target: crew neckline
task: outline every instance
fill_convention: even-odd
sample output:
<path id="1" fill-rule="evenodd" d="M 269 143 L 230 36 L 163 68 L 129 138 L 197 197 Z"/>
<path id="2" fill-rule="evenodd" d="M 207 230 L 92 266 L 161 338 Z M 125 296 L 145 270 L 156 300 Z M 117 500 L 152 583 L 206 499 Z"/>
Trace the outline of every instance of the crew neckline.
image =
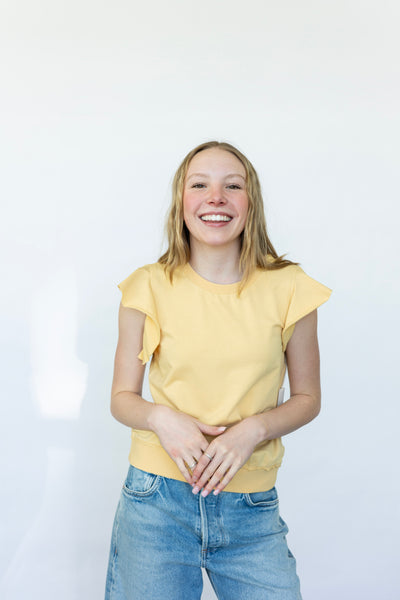
<path id="1" fill-rule="evenodd" d="M 228 284 L 216 283 L 206 279 L 197 273 L 190 264 L 188 261 L 183 267 L 183 271 L 188 277 L 191 281 L 200 287 L 208 291 L 219 294 L 231 294 L 237 292 L 241 281 L 236 282 Z M 258 267 L 250 276 L 246 286 L 253 282 L 260 272 Z"/>

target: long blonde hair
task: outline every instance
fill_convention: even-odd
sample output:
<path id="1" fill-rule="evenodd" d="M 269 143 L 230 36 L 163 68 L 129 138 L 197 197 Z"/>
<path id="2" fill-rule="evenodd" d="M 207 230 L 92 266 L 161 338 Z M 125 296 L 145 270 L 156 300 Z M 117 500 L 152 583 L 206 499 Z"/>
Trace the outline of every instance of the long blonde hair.
<path id="1" fill-rule="evenodd" d="M 185 180 L 189 165 L 194 156 L 200 152 L 213 148 L 217 148 L 231 153 L 239 159 L 246 171 L 246 189 L 248 197 L 248 213 L 244 229 L 240 235 L 241 247 L 239 261 L 239 269 L 243 274 L 238 290 L 239 296 L 254 269 L 258 267 L 265 270 L 282 268 L 288 265 L 297 263 L 284 258 L 285 254 L 279 257 L 268 236 L 264 211 L 264 206 L 259 178 L 252 164 L 237 148 L 226 142 L 210 141 L 197 146 L 189 152 L 180 165 L 175 174 L 172 185 L 172 200 L 168 214 L 165 227 L 168 240 L 168 250 L 156 261 L 164 265 L 172 284 L 174 270 L 179 266 L 187 263 L 190 258 L 190 241 L 189 232 L 183 218 L 183 193 Z M 267 258 L 267 253 L 274 258 L 273 262 Z"/>

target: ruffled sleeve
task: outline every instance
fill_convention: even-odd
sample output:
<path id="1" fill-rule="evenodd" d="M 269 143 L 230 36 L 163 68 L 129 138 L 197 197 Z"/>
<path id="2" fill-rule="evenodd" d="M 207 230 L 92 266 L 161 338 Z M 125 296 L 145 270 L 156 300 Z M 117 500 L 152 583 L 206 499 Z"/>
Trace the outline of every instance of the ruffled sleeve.
<path id="1" fill-rule="evenodd" d="M 307 275 L 299 265 L 293 265 L 294 277 L 293 277 L 288 307 L 285 322 L 282 331 L 282 344 L 284 352 L 288 342 L 294 330 L 297 321 L 311 312 L 329 299 L 332 291 L 331 289 Z"/>
<path id="2" fill-rule="evenodd" d="M 160 343 L 160 328 L 157 313 L 156 305 L 151 284 L 151 279 L 149 270 L 145 267 L 140 267 L 124 280 L 117 285 L 122 293 L 122 297 L 121 301 L 123 306 L 133 308 L 146 314 L 143 336 L 143 348 L 137 357 L 142 360 L 142 364 L 146 364 Z"/>

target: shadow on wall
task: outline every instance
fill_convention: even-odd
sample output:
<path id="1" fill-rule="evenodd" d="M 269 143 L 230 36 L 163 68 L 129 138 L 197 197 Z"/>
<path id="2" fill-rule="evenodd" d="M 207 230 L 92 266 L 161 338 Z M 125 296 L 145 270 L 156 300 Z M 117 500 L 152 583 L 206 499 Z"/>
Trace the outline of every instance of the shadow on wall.
<path id="1" fill-rule="evenodd" d="M 90 293 L 84 287 L 78 316 L 78 273 L 71 264 L 66 264 L 33 291 L 30 314 L 29 346 L 25 345 L 24 362 L 18 357 L 18 410 L 6 441 L 10 459 L 9 482 L 4 497 L 3 516 L 6 522 L 1 595 L 8 600 L 19 600 L 23 597 L 49 599 L 97 598 L 103 595 L 112 522 L 123 474 L 127 467 L 120 459 L 121 453 L 128 454 L 129 430 L 110 422 L 109 395 L 111 387 L 113 347 L 104 347 L 111 338 L 107 325 L 115 329 L 116 321 L 108 315 L 99 315 L 99 306 L 90 306 Z M 22 464 L 17 465 L 15 458 L 22 455 L 20 444 L 24 444 Z M 118 453 L 118 465 L 113 467 L 113 458 Z"/>

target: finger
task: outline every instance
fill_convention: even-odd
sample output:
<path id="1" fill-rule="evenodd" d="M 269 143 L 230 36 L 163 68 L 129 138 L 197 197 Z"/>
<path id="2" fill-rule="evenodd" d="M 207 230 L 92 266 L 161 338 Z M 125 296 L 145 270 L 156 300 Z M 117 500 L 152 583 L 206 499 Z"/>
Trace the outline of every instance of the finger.
<path id="1" fill-rule="evenodd" d="M 208 443 L 207 440 L 205 440 L 205 444 L 202 444 L 198 449 L 193 451 L 193 456 L 196 460 L 198 463 L 203 456 L 204 452 L 205 449 L 206 451 L 208 447 Z"/>
<path id="2" fill-rule="evenodd" d="M 233 467 L 233 464 L 232 466 L 226 473 L 222 480 L 216 485 L 214 490 L 213 493 L 214 495 L 218 495 L 227 485 L 230 482 L 237 471 L 237 469 Z"/>
<path id="3" fill-rule="evenodd" d="M 198 460 L 196 467 L 192 473 L 192 481 L 195 483 L 202 475 L 204 471 L 209 465 L 211 460 L 211 459 L 208 457 L 212 455 L 207 455 L 204 453 L 202 453 Z"/>
<path id="4" fill-rule="evenodd" d="M 204 451 L 202 447 L 203 446 L 205 446 L 207 449 L 208 443 L 206 442 L 207 443 L 200 446 L 196 449 L 192 449 L 188 451 L 190 452 L 193 459 L 194 461 L 195 459 L 197 464 L 201 459 L 203 457 Z"/>
<path id="5" fill-rule="evenodd" d="M 192 472 L 197 465 L 199 461 L 203 455 L 203 452 L 199 449 L 195 450 L 189 451 L 190 453 L 186 454 L 187 458 L 184 459 L 184 461 L 189 468 Z"/>
<path id="6" fill-rule="evenodd" d="M 219 467 L 206 485 L 201 494 L 205 497 L 213 490 L 219 489 L 218 493 L 223 489 L 218 487 L 223 483 L 221 482 L 228 478 L 228 474 L 232 469 L 232 465 L 227 465 L 223 462 Z M 224 485 L 228 483 L 233 476 L 232 476 Z"/>
<path id="7" fill-rule="evenodd" d="M 197 424 L 200 430 L 203 433 L 210 435 L 216 436 L 222 433 L 226 430 L 226 427 L 222 426 L 213 426 L 205 424 L 200 421 L 197 421 Z"/>
<path id="8" fill-rule="evenodd" d="M 193 457 L 189 458 L 184 460 L 185 464 L 191 473 L 193 471 L 197 464 L 197 460 Z"/>
<path id="9" fill-rule="evenodd" d="M 209 443 L 205 437 L 204 436 L 202 443 L 200 445 L 201 453 L 203 454 L 206 450 L 207 452 L 208 446 L 209 448 Z"/>
<path id="10" fill-rule="evenodd" d="M 191 473 L 191 478 L 190 483 L 194 483 L 193 478 L 193 474 L 197 466 L 203 455 L 203 452 L 200 448 L 196 450 L 193 450 L 191 456 L 191 460 L 187 460 L 185 461 Z M 205 446 L 208 447 L 208 443 L 205 439 Z M 195 479 L 196 480 L 199 478 L 200 474 L 198 474 Z M 203 471 L 203 467 L 200 467 L 201 472 Z"/>
<path id="11" fill-rule="evenodd" d="M 178 468 L 188 483 L 191 483 L 191 476 L 187 468 L 186 467 L 184 462 L 182 458 L 177 458 L 175 461 L 178 467 Z"/>
<path id="12" fill-rule="evenodd" d="M 210 480 L 214 475 L 220 466 L 222 460 L 215 457 L 203 471 L 202 475 L 197 481 L 193 489 L 193 493 L 195 493 L 207 485 Z M 217 483 L 220 480 L 218 479 Z"/>

